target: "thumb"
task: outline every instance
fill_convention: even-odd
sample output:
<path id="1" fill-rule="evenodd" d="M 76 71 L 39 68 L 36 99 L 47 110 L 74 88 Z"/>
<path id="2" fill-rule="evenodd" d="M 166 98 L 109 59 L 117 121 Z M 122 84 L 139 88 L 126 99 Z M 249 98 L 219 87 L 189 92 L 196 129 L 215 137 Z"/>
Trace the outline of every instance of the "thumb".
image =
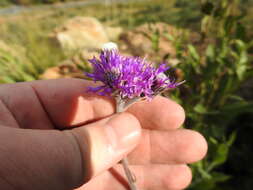
<path id="1" fill-rule="evenodd" d="M 80 148 L 83 160 L 83 178 L 86 182 L 95 176 L 106 170 L 114 165 L 118 162 L 131 151 L 132 151 L 139 141 L 141 134 L 141 129 L 140 124 L 136 117 L 129 113 L 120 113 L 122 114 L 117 114 L 105 119 L 90 124 L 83 127 L 76 128 L 70 131 L 75 136 Z"/>

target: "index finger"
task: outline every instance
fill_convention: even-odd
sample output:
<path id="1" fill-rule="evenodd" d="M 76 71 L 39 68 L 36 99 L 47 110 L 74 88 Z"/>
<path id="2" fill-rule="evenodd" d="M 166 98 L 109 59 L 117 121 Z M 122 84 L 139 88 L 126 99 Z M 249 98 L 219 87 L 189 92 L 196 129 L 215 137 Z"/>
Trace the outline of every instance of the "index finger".
<path id="1" fill-rule="evenodd" d="M 157 96 L 150 102 L 147 101 L 139 102 L 130 107 L 128 111 L 136 116 L 139 120 L 142 126 L 147 129 L 161 130 L 176 129 L 180 127 L 183 123 L 185 119 L 185 114 L 184 110 L 180 105 L 173 101 L 167 98 L 161 96 Z"/>
<path id="2" fill-rule="evenodd" d="M 54 80 L 34 83 L 34 86 L 37 90 L 47 110 L 56 123 L 61 126 L 84 124 L 90 121 L 94 121 L 112 114 L 115 112 L 115 102 L 111 99 L 107 97 L 96 96 L 95 94 L 89 94 L 85 93 L 88 86 L 94 86 L 94 82 L 76 79 L 63 79 L 59 80 Z M 146 101 L 139 102 L 131 106 L 128 110 L 138 118 L 142 126 L 142 127 L 150 129 L 174 129 L 179 127 L 184 121 L 185 116 L 183 108 L 175 102 L 167 98 L 158 96 L 150 102 Z M 72 113 L 73 116 L 71 120 L 67 120 L 66 113 Z M 74 102 L 76 102 L 76 106 L 72 106 Z"/>
<path id="3" fill-rule="evenodd" d="M 78 79 L 57 79 L 55 80 L 36 81 L 28 83 L 22 83 L 22 86 L 27 85 L 32 86 L 32 88 L 36 93 L 41 106 L 52 123 L 58 128 L 63 128 L 83 125 L 109 116 L 115 113 L 115 102 L 112 98 L 99 96 L 93 93 L 87 93 L 87 87 L 95 85 L 94 82 Z M 135 115 L 140 121 L 143 128 L 156 129 L 170 129 L 179 127 L 182 123 L 184 119 L 184 114 L 183 110 L 179 105 L 172 101 L 162 97 L 157 97 L 150 102 L 140 102 L 133 105 L 128 111 Z M 13 99 L 17 99 L 17 101 L 11 101 L 20 105 L 20 101 L 25 101 L 25 98 L 20 98 L 22 95 L 22 88 L 20 88 L 19 93 L 13 93 L 9 95 Z M 37 110 L 39 106 L 30 106 L 28 105 L 21 107 L 34 114 L 42 113 Z M 26 117 L 19 117 L 15 117 L 20 119 L 19 123 L 28 122 Z M 35 124 L 42 121 L 31 121 Z M 15 108 L 15 104 L 9 107 L 11 108 Z M 15 114 L 23 114 L 18 112 Z"/>

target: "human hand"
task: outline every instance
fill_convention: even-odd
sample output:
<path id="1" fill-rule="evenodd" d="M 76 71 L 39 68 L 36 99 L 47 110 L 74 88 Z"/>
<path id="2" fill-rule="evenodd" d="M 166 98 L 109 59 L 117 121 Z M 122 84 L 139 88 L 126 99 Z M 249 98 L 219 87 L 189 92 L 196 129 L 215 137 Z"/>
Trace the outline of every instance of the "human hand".
<path id="1" fill-rule="evenodd" d="M 183 189 L 191 182 L 191 173 L 186 164 L 199 160 L 206 154 L 207 148 L 206 141 L 199 133 L 184 129 L 178 129 L 184 120 L 184 111 L 179 105 L 165 98 L 157 97 L 151 102 L 139 102 L 132 106 L 127 113 L 115 114 L 114 100 L 85 93 L 86 87 L 93 84 L 87 81 L 76 79 L 62 79 L 58 80 L 40 81 L 0 86 L 0 151 L 0 189 L 34 189 L 38 190 L 43 189 L 51 190 L 71 189 L 79 187 L 78 190 L 121 190 L 128 189 L 122 166 L 117 162 L 129 153 L 130 168 L 137 178 L 137 184 L 140 189 Z M 69 127 L 77 127 L 72 129 Z"/>

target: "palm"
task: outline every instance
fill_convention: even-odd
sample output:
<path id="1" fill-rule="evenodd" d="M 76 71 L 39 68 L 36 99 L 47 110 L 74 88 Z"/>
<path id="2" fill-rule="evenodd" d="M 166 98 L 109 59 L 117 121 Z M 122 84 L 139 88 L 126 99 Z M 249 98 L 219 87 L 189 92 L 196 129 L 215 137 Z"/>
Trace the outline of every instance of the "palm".
<path id="1" fill-rule="evenodd" d="M 133 105 L 128 111 L 135 115 L 139 120 L 142 126 L 142 138 L 140 143 L 132 153 L 128 157 L 131 165 L 131 169 L 136 176 L 137 180 L 137 185 L 142 189 L 183 189 L 190 183 L 191 177 L 191 173 L 186 164 L 199 160 L 206 154 L 206 143 L 202 136 L 195 132 L 183 129 L 178 129 L 183 122 L 184 118 L 184 113 L 182 108 L 172 101 L 161 97 L 157 97 L 151 102 L 143 102 Z M 114 101 L 108 98 L 91 95 L 85 92 L 86 86 L 93 85 L 93 83 L 76 79 L 63 79 L 59 80 L 42 81 L 16 85 L 5 85 L 1 87 L 0 96 L 0 125 L 23 128 L 38 129 L 64 129 L 72 127 L 76 127 L 90 123 L 109 116 L 114 113 L 115 109 Z M 78 189 L 89 190 L 95 189 L 101 190 L 113 189 L 122 190 L 127 188 L 122 168 L 119 164 L 109 170 L 99 175 Z"/>

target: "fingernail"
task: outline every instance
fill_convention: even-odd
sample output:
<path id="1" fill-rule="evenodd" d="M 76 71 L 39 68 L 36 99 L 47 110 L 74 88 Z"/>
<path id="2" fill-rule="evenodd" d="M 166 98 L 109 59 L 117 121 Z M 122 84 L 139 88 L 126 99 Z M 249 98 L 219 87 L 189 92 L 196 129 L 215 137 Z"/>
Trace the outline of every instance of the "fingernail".
<path id="1" fill-rule="evenodd" d="M 140 138 L 141 130 L 139 122 L 134 116 L 128 113 L 122 113 L 115 116 L 108 121 L 106 125 L 106 132 L 108 136 L 108 139 L 113 149 L 117 151 L 127 151 L 128 149 L 132 149 L 135 144 L 136 146 Z"/>

